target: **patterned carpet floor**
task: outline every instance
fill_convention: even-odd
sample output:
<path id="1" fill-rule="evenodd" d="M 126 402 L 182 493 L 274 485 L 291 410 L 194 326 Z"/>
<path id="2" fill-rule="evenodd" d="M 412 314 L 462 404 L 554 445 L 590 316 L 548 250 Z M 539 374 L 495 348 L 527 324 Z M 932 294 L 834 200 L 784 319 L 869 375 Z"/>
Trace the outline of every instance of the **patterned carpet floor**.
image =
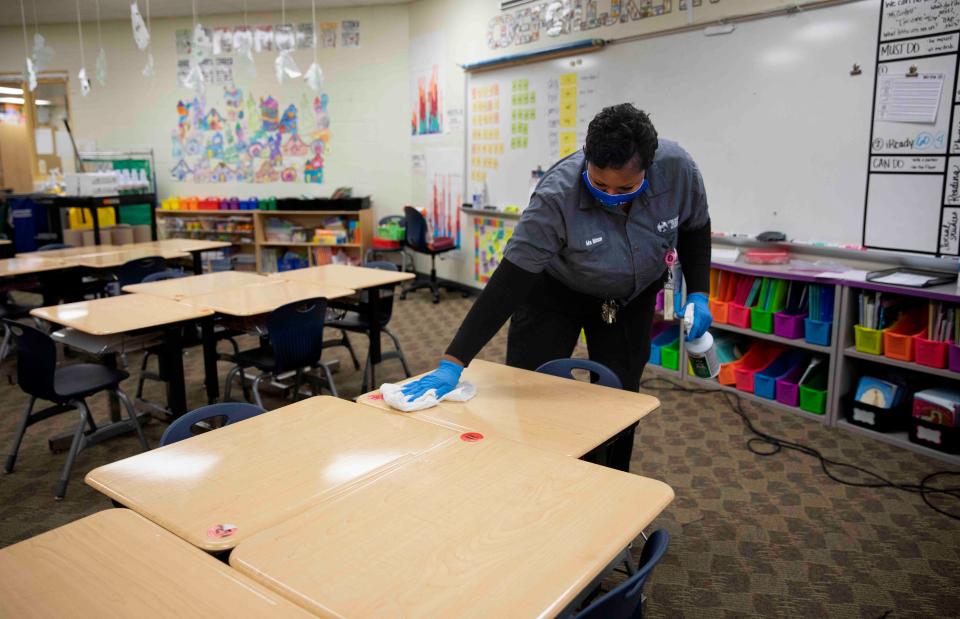
<path id="1" fill-rule="evenodd" d="M 853 488 L 833 482 L 824 475 L 817 460 L 789 451 L 765 458 L 747 451 L 748 432 L 721 395 L 687 393 L 652 387 L 646 390 L 661 399 L 663 407 L 640 422 L 632 462 L 632 472 L 666 481 L 676 490 L 676 499 L 649 529 L 664 528 L 671 534 L 670 550 L 647 584 L 649 617 L 775 616 L 782 617 L 960 617 L 960 522 L 935 513 L 918 496 L 888 489 Z M 136 440 L 126 435 L 80 453 L 65 501 L 53 501 L 53 489 L 65 456 L 48 452 L 47 437 L 73 428 L 77 417 L 66 413 L 29 429 L 13 475 L 0 476 L 0 546 L 4 546 L 108 507 L 108 500 L 83 484 L 83 476 L 92 468 L 139 452 Z M 743 408 L 760 429 L 785 439 L 816 447 L 828 457 L 866 467 L 905 483 L 917 483 L 925 474 L 949 468 L 944 463 L 793 415 L 747 404 Z M 452 293 L 433 306 L 423 290 L 397 303 L 391 328 L 400 339 L 413 372 L 430 370 L 472 302 Z M 5 455 L 26 398 L 14 384 L 15 362 L 7 359 L 0 368 L 0 454 Z M 342 398 L 360 394 L 360 373 L 354 371 L 344 348 L 325 351 L 342 363 L 335 379 Z M 204 405 L 200 349 L 191 349 L 185 355 L 189 406 Z M 502 362 L 505 355 L 505 329 L 481 352 L 481 358 Z M 403 377 L 398 361 L 386 361 L 377 378 L 387 382 Z M 91 402 L 98 420 L 107 418 L 106 398 L 100 395 Z M 146 434 L 155 446 L 165 426 L 151 421 Z M 352 337 L 362 361 L 366 349 L 361 337 Z M 945 509 L 958 511 L 960 505 L 933 498 Z M 149 384 L 147 395 L 159 400 L 159 385 Z M 283 401 L 268 396 L 267 407 L 281 406 Z M 133 377 L 123 385 L 129 394 L 136 388 Z M 130 357 L 130 366 L 139 367 L 139 357 Z M 229 367 L 222 362 L 221 381 Z"/>

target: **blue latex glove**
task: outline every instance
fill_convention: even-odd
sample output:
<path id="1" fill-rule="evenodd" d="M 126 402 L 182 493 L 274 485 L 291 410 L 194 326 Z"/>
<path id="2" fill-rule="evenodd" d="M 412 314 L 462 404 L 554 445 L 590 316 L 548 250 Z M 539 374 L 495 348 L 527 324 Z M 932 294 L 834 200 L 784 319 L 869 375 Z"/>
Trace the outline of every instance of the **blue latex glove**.
<path id="1" fill-rule="evenodd" d="M 463 368 L 455 363 L 447 360 L 441 360 L 437 369 L 422 377 L 405 385 L 402 390 L 408 401 L 413 401 L 425 394 L 428 390 L 435 389 L 438 399 L 453 390 L 459 382 Z"/>
<path id="2" fill-rule="evenodd" d="M 703 293 L 692 293 L 687 296 L 687 305 L 683 307 L 684 311 L 679 315 L 682 320 L 688 306 L 693 305 L 693 323 L 687 333 L 686 340 L 689 341 L 701 337 L 708 330 L 712 323 L 712 316 L 709 309 L 708 300 L 708 296 Z"/>

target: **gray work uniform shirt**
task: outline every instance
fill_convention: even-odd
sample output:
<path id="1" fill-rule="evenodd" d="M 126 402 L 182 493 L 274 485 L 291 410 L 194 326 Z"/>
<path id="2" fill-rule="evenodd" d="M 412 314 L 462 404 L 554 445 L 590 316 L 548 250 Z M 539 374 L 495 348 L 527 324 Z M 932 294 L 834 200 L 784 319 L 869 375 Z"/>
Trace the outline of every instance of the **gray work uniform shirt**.
<path id="1" fill-rule="evenodd" d="M 504 257 L 526 271 L 538 273 L 543 271 L 575 291 L 600 298 L 629 302 L 647 287 L 662 277 L 666 271 L 665 256 L 677 243 L 678 229 L 698 229 L 709 223 L 707 203 L 701 175 L 692 157 L 675 142 L 661 139 L 653 162 L 646 172 L 648 187 L 640 197 L 634 200 L 627 214 L 602 204 L 592 196 L 582 180 L 586 164 L 583 152 L 579 151 L 559 161 L 542 178 L 521 217 L 504 251 Z"/>

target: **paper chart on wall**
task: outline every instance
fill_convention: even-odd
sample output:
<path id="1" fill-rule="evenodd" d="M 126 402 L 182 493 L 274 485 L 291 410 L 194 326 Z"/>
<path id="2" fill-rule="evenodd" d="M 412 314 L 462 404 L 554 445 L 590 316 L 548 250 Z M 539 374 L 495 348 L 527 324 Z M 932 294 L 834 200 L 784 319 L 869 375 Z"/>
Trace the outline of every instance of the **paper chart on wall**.
<path id="1" fill-rule="evenodd" d="M 427 207 L 427 217 L 434 238 L 444 237 L 453 239 L 456 247 L 461 247 L 461 207 L 463 203 L 463 187 L 462 154 L 460 150 L 455 148 L 433 148 L 426 151 L 426 194 L 424 203 Z"/>
<path id="2" fill-rule="evenodd" d="M 516 221 L 497 218 L 472 217 L 474 237 L 474 278 L 476 282 L 486 284 L 492 274 L 502 260 L 505 247 L 512 235 L 516 224 Z"/>
<path id="3" fill-rule="evenodd" d="M 256 96 L 235 86 L 227 86 L 218 97 L 196 96 L 188 100 L 178 102 L 176 111 L 177 125 L 171 132 L 171 155 L 176 164 L 170 171 L 172 180 L 202 183 L 264 183 L 281 181 L 291 183 L 323 183 L 324 161 L 330 142 L 330 126 L 327 95 L 301 97 L 299 106 L 292 102 L 282 105 L 279 99 L 269 94 Z"/>
<path id="4" fill-rule="evenodd" d="M 445 103 L 444 93 L 446 86 L 443 60 L 445 49 L 444 40 L 441 34 L 434 33 L 415 38 L 410 45 L 410 90 L 412 99 L 410 131 L 413 137 L 444 133 L 448 131 L 444 117 Z"/>

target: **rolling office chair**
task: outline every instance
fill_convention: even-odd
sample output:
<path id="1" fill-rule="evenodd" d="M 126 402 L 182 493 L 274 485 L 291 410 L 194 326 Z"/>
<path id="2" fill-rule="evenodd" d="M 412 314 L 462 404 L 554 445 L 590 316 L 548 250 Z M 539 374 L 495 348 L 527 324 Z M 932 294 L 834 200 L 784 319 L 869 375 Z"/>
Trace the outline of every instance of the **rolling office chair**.
<path id="1" fill-rule="evenodd" d="M 80 363 L 57 368 L 56 346 L 51 336 L 31 326 L 4 319 L 18 344 L 17 380 L 20 387 L 30 398 L 14 437 L 13 445 L 5 463 L 5 471 L 12 474 L 19 448 L 27 427 L 50 417 L 76 409 L 80 415 L 64 468 L 55 491 L 55 497 L 59 500 L 63 499 L 75 459 L 80 451 L 113 435 L 115 426 L 98 430 L 85 401 L 88 397 L 104 391 L 115 392 L 126 408 L 129 420 L 120 424 L 133 426 L 145 452 L 149 446 L 137 419 L 135 410 L 129 399 L 118 385 L 130 375 L 102 364 Z M 38 399 L 50 401 L 55 405 L 34 413 L 33 408 Z"/>
<path id="2" fill-rule="evenodd" d="M 263 407 L 258 385 L 265 379 L 291 371 L 295 372 L 293 392 L 296 401 L 305 378 L 318 381 L 317 387 L 326 386 L 333 396 L 338 396 L 331 372 L 321 361 L 327 302 L 326 298 L 314 298 L 284 305 L 271 312 L 267 318 L 268 341 L 257 348 L 241 352 L 233 356 L 232 361 L 237 364 L 228 373 L 225 381 L 224 400 L 229 401 L 233 379 L 247 368 L 255 368 L 261 372 L 252 383 L 254 400 L 258 406 Z M 307 375 L 303 370 L 318 368 L 323 372 L 323 378 Z"/>
<path id="3" fill-rule="evenodd" d="M 359 364 L 348 336 L 347 331 L 364 334 L 369 333 L 369 324 L 366 316 L 356 312 L 347 312 L 343 317 L 327 322 L 328 327 L 341 330 L 341 339 L 324 341 L 324 349 L 339 346 L 345 346 L 349 352 L 355 368 L 359 368 Z M 381 360 L 397 359 L 401 362 L 405 375 L 408 379 L 411 375 L 397 337 L 386 328 L 392 316 L 394 292 L 392 287 L 389 291 L 381 294 L 380 315 L 380 324 L 381 332 L 389 336 L 394 344 L 395 350 L 381 353 Z M 371 359 L 368 353 L 364 368 L 361 391 L 364 394 L 368 389 L 368 379 L 371 368 Z M 389 271 L 397 271 L 397 266 L 390 262 L 368 262 L 364 266 L 370 268 L 376 268 Z M 370 292 L 362 292 L 361 295 L 368 295 Z"/>
<path id="4" fill-rule="evenodd" d="M 202 432 L 195 432 L 194 427 L 204 422 L 217 424 L 218 428 L 253 417 L 266 412 L 263 408 L 249 403 L 242 402 L 222 402 L 201 407 L 185 414 L 171 423 L 161 437 L 159 446 L 162 447 L 191 437 Z"/>
<path id="5" fill-rule="evenodd" d="M 449 290 L 462 292 L 464 298 L 469 297 L 472 291 L 467 287 L 455 282 L 439 282 L 436 273 L 436 256 L 454 250 L 458 248 L 454 239 L 450 237 L 435 237 L 431 243 L 427 241 L 428 224 L 425 218 L 417 209 L 407 205 L 404 209 L 406 225 L 406 245 L 415 252 L 429 255 L 431 260 L 431 269 L 429 279 L 416 281 L 406 287 L 401 295 L 401 299 L 406 298 L 406 293 L 423 288 L 430 288 L 433 298 L 433 303 L 438 304 L 440 299 L 439 288 L 443 288 Z"/>
<path id="6" fill-rule="evenodd" d="M 618 586 L 594 600 L 591 604 L 575 615 L 575 619 L 640 619 L 643 615 L 643 588 L 648 577 L 665 554 L 669 543 L 669 535 L 663 528 L 654 532 L 643 547 L 637 570 Z"/>

